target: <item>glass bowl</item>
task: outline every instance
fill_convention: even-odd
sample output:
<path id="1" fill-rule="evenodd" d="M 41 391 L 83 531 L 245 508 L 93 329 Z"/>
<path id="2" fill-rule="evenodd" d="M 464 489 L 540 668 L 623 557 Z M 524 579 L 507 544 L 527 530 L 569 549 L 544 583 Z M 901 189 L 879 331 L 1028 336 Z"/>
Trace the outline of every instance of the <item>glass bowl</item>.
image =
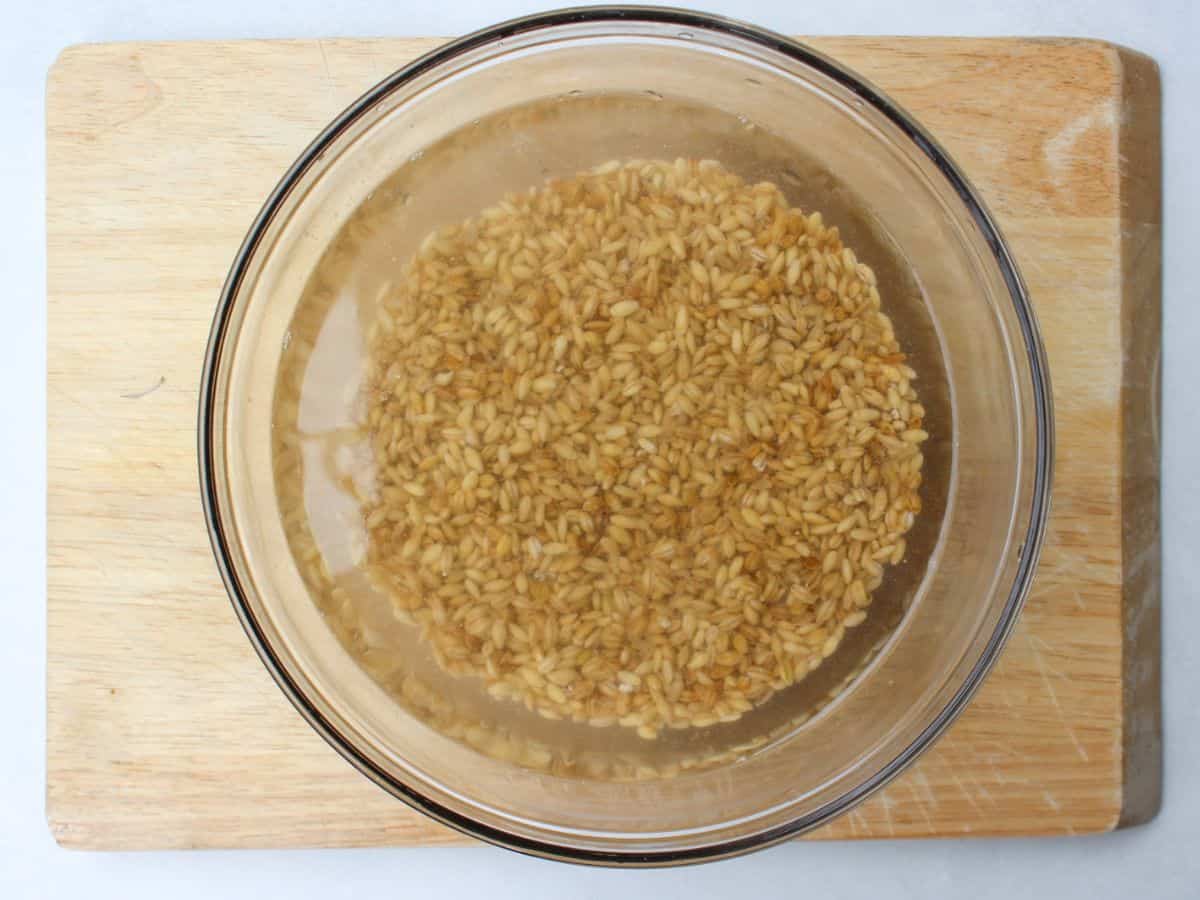
<path id="1" fill-rule="evenodd" d="M 1029 588 L 1043 536 L 1050 484 L 1052 420 L 1045 360 L 1032 310 L 1007 246 L 970 185 L 933 138 L 879 91 L 823 55 L 777 35 L 729 20 L 670 9 L 590 8 L 532 16 L 469 35 L 412 62 L 366 93 L 322 132 L 283 178 L 250 229 L 219 300 L 203 375 L 199 421 L 202 493 L 214 551 L 236 610 L 263 661 L 295 706 L 335 749 L 380 786 L 449 826 L 513 849 L 554 858 L 619 865 L 673 864 L 734 855 L 804 832 L 847 810 L 911 763 L 959 713 L 996 658 Z M 364 334 L 385 278 L 393 277 L 431 230 L 474 215 L 506 195 L 616 159 L 714 158 L 749 181 L 772 180 L 795 206 L 820 210 L 878 275 L 884 306 L 918 375 L 928 431 L 921 502 L 904 559 L 886 574 L 868 617 L 818 670 L 735 721 L 675 731 L 649 743 L 624 730 L 549 720 L 484 692 L 481 679 L 448 676 L 364 574 L 364 525 L 353 480 L 370 466 L 363 453 Z"/>

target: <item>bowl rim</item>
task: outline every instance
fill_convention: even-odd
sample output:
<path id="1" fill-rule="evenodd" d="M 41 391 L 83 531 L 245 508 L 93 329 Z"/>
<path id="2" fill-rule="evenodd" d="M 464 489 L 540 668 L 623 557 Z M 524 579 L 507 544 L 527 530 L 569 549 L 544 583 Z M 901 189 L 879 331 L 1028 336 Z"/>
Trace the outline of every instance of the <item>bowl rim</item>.
<path id="1" fill-rule="evenodd" d="M 960 714 L 994 664 L 1010 634 L 1029 590 L 1041 551 L 1049 509 L 1054 447 L 1054 427 L 1048 364 L 1028 292 L 995 221 L 969 182 L 939 143 L 902 108 L 866 80 L 820 52 L 783 35 L 726 17 L 676 8 L 615 5 L 559 9 L 508 20 L 448 42 L 401 67 L 355 100 L 312 141 L 278 182 L 254 220 L 235 257 L 218 299 L 201 373 L 197 427 L 200 492 L 212 551 L 234 610 L 262 662 L 294 707 L 333 749 L 376 784 L 420 812 L 469 836 L 529 855 L 561 861 L 623 867 L 673 866 L 727 858 L 776 844 L 817 827 L 852 808 L 905 770 Z M 1017 569 L 999 620 L 972 669 L 941 712 L 895 758 L 862 784 L 804 815 L 756 834 L 691 848 L 653 851 L 594 850 L 516 835 L 452 810 L 388 774 L 355 746 L 315 706 L 287 672 L 255 616 L 231 559 L 229 538 L 222 523 L 214 463 L 213 423 L 216 417 L 217 371 L 235 303 L 250 263 L 266 231 L 294 187 L 332 143 L 380 100 L 421 74 L 474 49 L 526 33 L 569 25 L 629 22 L 694 28 L 740 38 L 791 58 L 831 80 L 886 117 L 938 170 L 961 200 L 992 253 L 1016 312 L 1033 387 L 1034 465 L 1030 518 L 1019 545 Z"/>

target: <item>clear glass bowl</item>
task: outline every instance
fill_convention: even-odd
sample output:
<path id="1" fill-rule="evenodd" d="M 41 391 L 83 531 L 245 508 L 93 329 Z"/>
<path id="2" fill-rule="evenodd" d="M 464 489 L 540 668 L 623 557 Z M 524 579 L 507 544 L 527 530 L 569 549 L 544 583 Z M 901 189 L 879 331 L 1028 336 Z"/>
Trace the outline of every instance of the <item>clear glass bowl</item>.
<path id="1" fill-rule="evenodd" d="M 522 18 L 458 40 L 408 65 L 365 94 L 315 140 L 272 193 L 237 256 L 218 306 L 203 376 L 199 428 L 202 489 L 214 550 L 238 615 L 267 667 L 301 713 L 349 761 L 391 793 L 453 827 L 520 851 L 584 862 L 637 865 L 668 864 L 730 856 L 804 832 L 849 809 L 908 765 L 955 718 L 996 658 L 1030 584 L 1043 535 L 1050 483 L 1052 421 L 1045 359 L 1032 310 L 1006 245 L 970 185 L 933 139 L 883 94 L 827 58 L 785 38 L 728 20 L 668 9 L 589 8 Z M 775 181 L 794 204 L 821 211 L 879 276 L 885 306 L 917 372 L 928 416 L 923 502 L 904 561 L 887 575 L 867 620 L 822 668 L 734 723 L 668 733 L 658 742 L 538 717 L 513 704 L 490 699 L 477 679 L 444 676 L 410 628 L 397 624 L 362 573 L 363 522 L 345 483 L 359 466 L 364 333 L 384 273 L 402 265 L 432 228 L 469 217 L 505 195 L 618 158 L 666 158 L 715 158 L 747 179 Z M 547 757 L 579 761 L 568 776 Z"/>

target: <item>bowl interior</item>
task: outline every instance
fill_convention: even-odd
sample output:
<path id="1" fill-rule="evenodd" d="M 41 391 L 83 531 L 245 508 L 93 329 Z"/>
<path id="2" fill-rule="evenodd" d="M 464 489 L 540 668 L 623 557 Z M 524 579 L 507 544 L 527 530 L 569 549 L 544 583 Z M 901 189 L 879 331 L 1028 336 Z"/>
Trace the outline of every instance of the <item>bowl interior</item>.
<path id="1" fill-rule="evenodd" d="M 676 854 L 752 841 L 818 823 L 897 770 L 946 720 L 994 653 L 1019 599 L 1020 544 L 1035 498 L 1036 433 L 1030 422 L 1034 381 L 1022 312 L 976 211 L 937 157 L 873 94 L 814 56 L 715 24 L 602 19 L 532 28 L 495 40 L 471 41 L 380 89 L 320 142 L 319 152 L 294 174 L 243 262 L 214 354 L 210 449 L 215 512 L 230 572 L 250 626 L 305 710 L 380 781 L 447 816 L 524 842 L 598 854 Z M 366 335 L 383 284 L 395 278 L 431 229 L 470 217 L 506 195 L 616 159 L 671 159 L 714 158 L 749 181 L 774 181 L 794 206 L 820 211 L 879 277 L 884 307 L 919 378 L 918 391 L 927 411 L 923 499 L 903 563 L 889 570 L 866 619 L 819 670 L 733 723 L 676 731 L 648 743 L 627 730 L 550 721 L 486 694 L 480 680 L 446 675 L 362 571 L 367 539 L 356 491 L 368 489 L 373 472 L 362 433 Z"/>

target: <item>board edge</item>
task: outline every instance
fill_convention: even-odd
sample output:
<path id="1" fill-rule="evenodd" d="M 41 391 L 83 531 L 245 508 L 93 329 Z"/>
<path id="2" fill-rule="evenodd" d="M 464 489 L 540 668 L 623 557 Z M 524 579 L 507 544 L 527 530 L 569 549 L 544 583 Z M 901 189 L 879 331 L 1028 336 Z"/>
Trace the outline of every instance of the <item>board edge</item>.
<path id="1" fill-rule="evenodd" d="M 1156 816 L 1162 805 L 1163 762 L 1161 681 L 1162 677 L 1161 491 L 1162 179 L 1162 129 L 1161 80 L 1157 64 L 1151 57 L 1118 45 L 1109 45 L 1120 80 L 1120 113 L 1116 147 L 1119 170 L 1121 311 L 1120 315 L 1123 373 L 1120 408 L 1121 440 L 1122 664 L 1122 796 L 1116 829 L 1145 824 Z"/>

